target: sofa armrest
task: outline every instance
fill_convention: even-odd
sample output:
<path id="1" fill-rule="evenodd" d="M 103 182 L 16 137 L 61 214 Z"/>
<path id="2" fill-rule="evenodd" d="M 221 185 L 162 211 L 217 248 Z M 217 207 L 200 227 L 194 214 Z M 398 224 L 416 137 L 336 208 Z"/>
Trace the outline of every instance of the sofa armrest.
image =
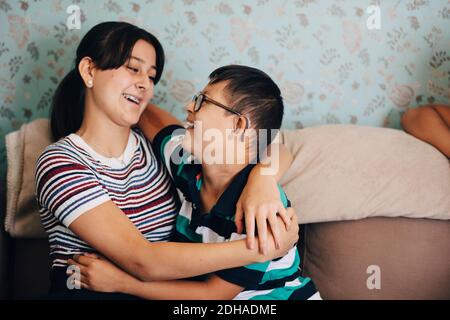
<path id="1" fill-rule="evenodd" d="M 323 299 L 426 299 L 450 299 L 450 220 L 415 219 L 378 217 L 359 220 L 308 224 L 304 233 L 305 239 L 303 275 L 312 277 Z"/>
<path id="2" fill-rule="evenodd" d="M 0 231 L 0 299 L 6 299 L 10 298 L 11 292 L 11 284 L 12 264 L 12 260 L 11 253 L 12 255 L 11 245 L 12 241 L 10 237 L 6 232 L 4 226 L 4 222 L 6 210 L 5 201 L 6 196 L 5 191 L 3 186 L 0 186 L 0 224 L 1 222 Z"/>

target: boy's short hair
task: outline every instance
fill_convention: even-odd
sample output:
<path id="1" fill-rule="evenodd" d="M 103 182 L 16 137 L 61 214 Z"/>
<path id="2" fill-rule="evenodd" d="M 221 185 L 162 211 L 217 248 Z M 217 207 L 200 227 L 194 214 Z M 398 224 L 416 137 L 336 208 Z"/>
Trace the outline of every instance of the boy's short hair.
<path id="1" fill-rule="evenodd" d="M 284 107 L 280 89 L 268 75 L 259 69 L 240 65 L 229 65 L 218 68 L 209 75 L 209 84 L 213 84 L 225 81 L 229 81 L 225 88 L 225 96 L 230 107 L 236 111 L 245 115 L 250 119 L 252 128 L 257 130 L 262 129 L 267 129 L 267 137 L 266 146 L 272 142 L 275 136 L 271 134 L 271 129 L 280 129 L 284 111 Z M 259 141 L 260 145 L 263 142 Z"/>

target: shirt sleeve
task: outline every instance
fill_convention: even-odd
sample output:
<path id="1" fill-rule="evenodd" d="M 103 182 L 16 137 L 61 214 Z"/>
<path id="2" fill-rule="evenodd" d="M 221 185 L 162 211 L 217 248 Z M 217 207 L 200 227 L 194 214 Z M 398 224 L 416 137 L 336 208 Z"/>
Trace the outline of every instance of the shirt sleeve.
<path id="1" fill-rule="evenodd" d="M 218 271 L 215 274 L 225 281 L 232 283 L 247 289 L 255 289 L 262 280 L 264 276 L 265 272 L 270 261 L 262 263 L 258 263 L 246 266 L 234 268 L 227 269 Z"/>
<path id="2" fill-rule="evenodd" d="M 153 147 L 156 154 L 160 156 L 162 161 L 167 169 L 176 186 L 183 192 L 188 192 L 187 182 L 193 179 L 193 175 L 197 174 L 198 168 L 192 162 L 192 157 L 190 153 L 185 151 L 182 147 L 182 143 L 186 131 L 182 126 L 176 125 L 171 125 L 162 129 L 155 137 L 153 143 Z"/>
<path id="3" fill-rule="evenodd" d="M 217 276 L 226 281 L 240 286 L 247 289 L 255 289 L 263 280 L 268 267 L 271 261 L 267 261 L 262 263 L 257 263 L 250 265 L 235 268 L 227 269 L 216 272 Z M 292 206 L 284 191 L 279 184 L 278 189 L 280 194 L 280 198 L 285 208 Z"/>
<path id="4" fill-rule="evenodd" d="M 88 167 L 53 150 L 50 150 L 42 155 L 38 160 L 36 168 L 35 178 L 36 196 L 39 206 L 45 208 L 54 214 L 61 223 L 67 227 L 80 216 L 86 212 L 111 199 L 106 190 L 102 187 L 94 173 Z"/>

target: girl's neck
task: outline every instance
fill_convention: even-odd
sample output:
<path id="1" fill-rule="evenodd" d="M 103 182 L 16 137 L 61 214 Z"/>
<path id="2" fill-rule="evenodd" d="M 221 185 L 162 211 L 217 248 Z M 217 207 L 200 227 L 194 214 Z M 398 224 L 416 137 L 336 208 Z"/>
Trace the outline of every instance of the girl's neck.
<path id="1" fill-rule="evenodd" d="M 120 126 L 114 123 L 109 119 L 105 119 L 100 116 L 98 117 L 92 116 L 90 117 L 85 117 L 80 128 L 76 133 L 78 135 L 93 149 L 98 153 L 109 158 L 113 157 L 116 158 L 121 156 L 126 148 L 129 138 L 130 132 L 130 128 Z"/>

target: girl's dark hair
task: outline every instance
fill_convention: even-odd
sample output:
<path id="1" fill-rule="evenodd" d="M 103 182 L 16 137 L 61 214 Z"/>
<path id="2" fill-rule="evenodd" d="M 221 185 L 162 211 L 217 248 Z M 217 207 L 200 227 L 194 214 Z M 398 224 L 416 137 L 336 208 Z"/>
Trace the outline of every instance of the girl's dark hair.
<path id="1" fill-rule="evenodd" d="M 80 127 L 83 119 L 84 111 L 85 86 L 78 69 L 79 62 L 85 57 L 90 57 L 97 68 L 101 70 L 116 69 L 122 66 L 130 58 L 134 45 L 138 40 L 142 40 L 146 41 L 153 46 L 156 52 L 156 75 L 154 83 L 157 84 L 163 71 L 164 63 L 164 52 L 162 46 L 156 37 L 150 33 L 134 25 L 124 22 L 104 22 L 98 24 L 88 31 L 81 41 L 76 51 L 75 64 L 74 68 L 66 75 L 57 88 L 53 97 L 51 109 L 51 117 L 50 124 L 53 137 L 55 141 L 77 131 Z"/>

